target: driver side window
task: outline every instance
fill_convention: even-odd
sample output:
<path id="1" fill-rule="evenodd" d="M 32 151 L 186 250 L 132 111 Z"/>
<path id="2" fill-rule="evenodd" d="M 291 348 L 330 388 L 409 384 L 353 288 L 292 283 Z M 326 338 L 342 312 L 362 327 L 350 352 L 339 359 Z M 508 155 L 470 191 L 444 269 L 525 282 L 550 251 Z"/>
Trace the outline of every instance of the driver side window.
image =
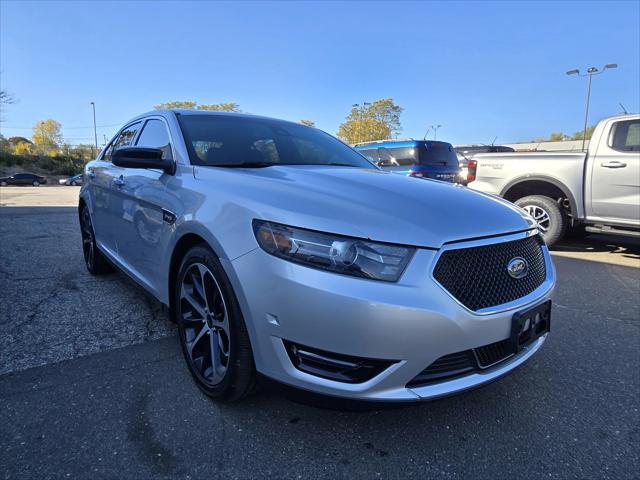
<path id="1" fill-rule="evenodd" d="M 102 159 L 110 162 L 113 150 L 122 147 L 130 145 L 135 137 L 141 125 L 141 122 L 137 122 L 126 127 L 110 145 L 105 152 Z"/>

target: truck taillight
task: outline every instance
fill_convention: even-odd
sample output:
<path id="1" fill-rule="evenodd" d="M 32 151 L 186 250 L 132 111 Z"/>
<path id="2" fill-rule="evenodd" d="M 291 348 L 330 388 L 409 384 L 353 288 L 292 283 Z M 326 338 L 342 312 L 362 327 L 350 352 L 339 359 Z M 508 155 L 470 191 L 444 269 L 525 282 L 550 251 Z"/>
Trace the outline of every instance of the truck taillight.
<path id="1" fill-rule="evenodd" d="M 467 183 L 473 182 L 476 178 L 477 162 L 476 160 L 469 160 L 468 165 L 467 179 Z"/>

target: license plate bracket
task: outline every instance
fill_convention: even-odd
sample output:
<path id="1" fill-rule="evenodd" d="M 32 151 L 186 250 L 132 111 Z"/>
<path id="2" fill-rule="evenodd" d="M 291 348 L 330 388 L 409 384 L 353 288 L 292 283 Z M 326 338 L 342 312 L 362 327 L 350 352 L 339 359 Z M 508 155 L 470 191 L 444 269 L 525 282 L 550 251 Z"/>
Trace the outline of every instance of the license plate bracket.
<path id="1" fill-rule="evenodd" d="M 515 313 L 512 319 L 510 339 L 513 353 L 517 353 L 525 347 L 550 331 L 551 307 L 551 299 L 545 302 L 527 310 Z"/>

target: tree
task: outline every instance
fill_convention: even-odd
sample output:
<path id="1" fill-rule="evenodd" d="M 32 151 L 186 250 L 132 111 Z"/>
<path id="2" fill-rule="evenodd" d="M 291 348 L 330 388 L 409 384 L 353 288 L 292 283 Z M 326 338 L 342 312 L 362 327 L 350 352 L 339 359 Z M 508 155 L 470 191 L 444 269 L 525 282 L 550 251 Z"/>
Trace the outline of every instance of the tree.
<path id="1" fill-rule="evenodd" d="M 15 154 L 18 155 L 27 155 L 31 153 L 31 146 L 32 146 L 31 142 L 27 143 L 28 142 L 20 142 L 15 145 L 14 150 Z"/>
<path id="2" fill-rule="evenodd" d="M 194 109 L 198 103 L 191 101 L 174 101 L 160 104 L 154 106 L 154 109 Z"/>
<path id="3" fill-rule="evenodd" d="M 315 127 L 316 125 L 314 121 L 313 120 L 303 119 L 302 119 L 297 122 L 300 123 L 300 124 L 312 127 Z"/>
<path id="4" fill-rule="evenodd" d="M 552 132 L 550 136 L 548 140 L 548 141 L 553 142 L 559 141 L 563 141 L 569 138 L 568 136 L 561 132 Z"/>
<path id="5" fill-rule="evenodd" d="M 60 123 L 52 119 L 40 121 L 34 125 L 32 138 L 38 152 L 45 154 L 51 154 L 58 150 L 59 146 L 62 142 L 61 125 Z"/>
<path id="6" fill-rule="evenodd" d="M 240 110 L 239 105 L 234 102 L 225 102 L 217 104 L 199 104 L 193 101 L 174 101 L 155 105 L 154 109 L 194 109 L 210 111 L 220 111 L 239 112 Z"/>
<path id="7" fill-rule="evenodd" d="M 197 106 L 197 110 L 217 111 L 240 112 L 240 109 L 238 104 L 234 102 L 225 102 L 227 103 L 211 104 L 201 104 Z"/>
<path id="8" fill-rule="evenodd" d="M 589 126 L 586 130 L 586 140 L 590 140 L 592 136 L 595 129 L 595 125 L 591 125 L 593 126 Z M 572 140 L 582 140 L 583 138 L 584 133 L 581 129 L 581 131 L 574 133 Z"/>
<path id="9" fill-rule="evenodd" d="M 0 90 L 0 113 L 4 110 L 4 106 L 7 105 L 11 104 L 15 102 L 15 100 L 11 94 L 4 90 Z M 4 121 L 3 120 L 2 116 L 0 115 L 0 122 Z"/>
<path id="10" fill-rule="evenodd" d="M 365 102 L 363 105 L 355 104 L 344 122 L 339 127 L 337 135 L 346 142 L 352 144 L 361 142 L 391 138 L 396 137 L 401 130 L 400 115 L 403 110 L 401 106 L 396 105 L 391 98 L 377 100 L 371 103 Z"/>
<path id="11" fill-rule="evenodd" d="M 0 90 L 0 105 L 5 105 L 14 103 L 14 99 L 11 94 L 3 90 Z"/>

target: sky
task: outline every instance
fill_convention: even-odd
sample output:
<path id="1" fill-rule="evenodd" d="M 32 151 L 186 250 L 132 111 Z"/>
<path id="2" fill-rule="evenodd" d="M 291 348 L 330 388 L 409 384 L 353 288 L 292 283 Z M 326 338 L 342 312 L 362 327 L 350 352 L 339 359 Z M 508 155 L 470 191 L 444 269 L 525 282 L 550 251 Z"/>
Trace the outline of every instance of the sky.
<path id="1" fill-rule="evenodd" d="M 583 128 L 587 79 L 565 75 L 566 70 L 617 63 L 619 68 L 594 77 L 589 122 L 621 112 L 620 101 L 629 112 L 640 112 L 640 1 L 498 2 L 463 1 L 459 2 L 172 2 L 22 1 L 0 0 L 0 86 L 17 100 L 2 111 L 1 133 L 6 136 L 30 136 L 33 123 L 50 117 L 62 123 L 64 138 L 72 144 L 93 142 L 91 102 L 96 104 L 99 144 L 132 116 L 151 110 L 158 103 L 187 99 L 202 103 L 236 102 L 244 112 L 292 120 L 311 119 L 322 129 L 334 135 L 353 104 L 391 96 L 403 109 L 401 137 L 422 138 L 429 126 L 441 124 L 437 138 L 459 144 L 525 141 L 557 131 L 573 133 Z"/>

